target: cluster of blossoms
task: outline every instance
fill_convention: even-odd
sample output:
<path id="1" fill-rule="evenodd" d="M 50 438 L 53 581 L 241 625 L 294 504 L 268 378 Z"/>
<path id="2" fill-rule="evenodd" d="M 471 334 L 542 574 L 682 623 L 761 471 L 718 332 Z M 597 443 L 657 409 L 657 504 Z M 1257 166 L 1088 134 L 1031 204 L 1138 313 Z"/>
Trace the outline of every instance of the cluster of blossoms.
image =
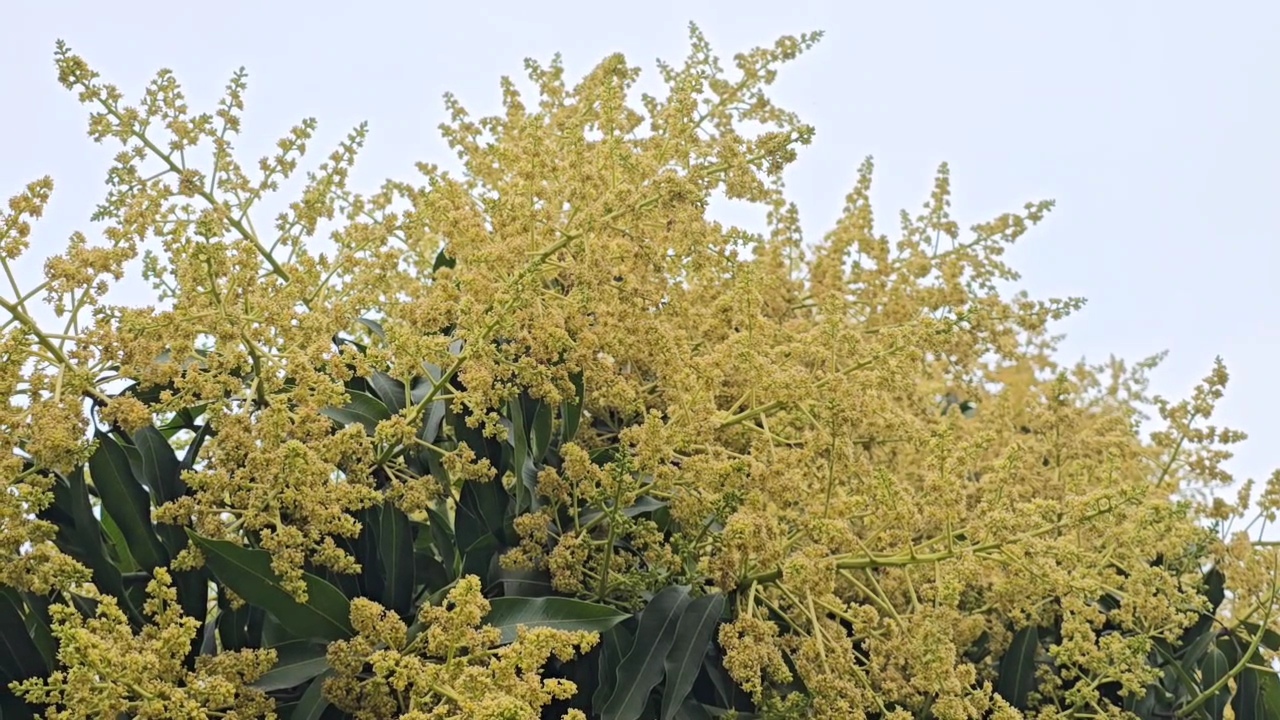
<path id="1" fill-rule="evenodd" d="M 94 452 L 83 403 L 93 403 L 93 422 L 133 430 L 200 408 L 210 436 L 173 438 L 202 450 L 181 476 L 189 492 L 160 505 L 155 521 L 269 551 L 273 569 L 296 600 L 307 601 L 303 567 L 360 573 L 347 542 L 361 533 L 357 514 L 388 499 L 418 521 L 465 483 L 523 484 L 522 467 L 502 475 L 471 446 L 417 433 L 440 402 L 495 443 L 509 439 L 503 409 L 522 395 L 555 407 L 586 387 L 582 431 L 536 474 L 539 504 L 514 518 L 518 543 L 500 560 L 504 569 L 548 572 L 556 592 L 632 610 L 670 583 L 693 583 L 730 597 L 731 617 L 716 636 L 732 679 L 775 716 L 899 717 L 926 704 L 937 718 L 1018 717 L 992 683 L 1015 628 L 1060 622 L 1063 636 L 1030 703 L 1105 714 L 1104 683 L 1138 694 L 1152 678 L 1147 659 L 1158 640 L 1175 640 L 1204 607 L 1200 596 L 1180 591 L 1214 561 L 1231 591 L 1222 615 L 1245 617 L 1276 600 L 1275 552 L 1239 533 L 1222 538 L 1210 531 L 1250 509 L 1251 484 L 1234 503 L 1209 494 L 1233 481 L 1221 467 L 1241 433 L 1207 424 L 1228 378 L 1220 363 L 1185 403 L 1149 397 L 1146 377 L 1157 362 L 1060 365 L 1048 325 L 1082 306 L 1078 298 L 1042 301 L 998 290 L 1018 277 L 1000 256 L 1053 207 L 1039 201 L 963 231 L 950 214 L 951 172 L 943 165 L 921 213 L 902 213 L 898 240 L 876 232 L 871 201 L 872 161 L 862 164 L 840 220 L 821 241 L 806 243 L 781 175 L 815 131 L 765 95 L 780 66 L 814 45 L 814 34 L 737 55 L 731 79 L 696 28 L 685 64 L 659 66 L 668 94 L 628 104 L 640 71 L 612 55 L 570 88 L 559 62 L 526 64 L 536 106 L 504 77 L 502 115 L 475 119 L 450 95 L 444 135 L 462 162 L 460 175 L 423 162 L 420 182 L 389 181 L 372 196 L 348 190 L 348 175 L 367 134 L 361 125 L 340 144 L 270 227 L 256 225 L 251 210 L 293 176 L 317 125 L 303 120 L 251 174 L 234 159 L 246 76 L 236 74 L 216 112 L 193 115 L 173 75 L 162 70 L 136 106 L 61 45 L 58 79 L 91 107 L 90 137 L 122 144 L 98 213 L 106 245 L 92 248 L 80 234 L 45 264 L 45 281 L 0 299 L 0 393 L 12 398 L 0 415 L 0 585 L 43 594 L 54 588 L 99 602 L 94 619 L 57 604 L 58 673 L 20 686 L 28 700 L 66 709 L 59 717 L 203 717 L 198 707 L 236 717 L 270 716 L 269 700 L 250 686 L 274 661 L 269 651 L 222 654 L 187 671 L 181 660 L 197 628 L 175 610 L 160 567 L 150 587 L 150 625 L 135 638 L 112 600 L 83 585 L 89 572 L 57 549 L 53 524 L 34 515 L 54 503 L 56 480 Z M 531 718 L 576 688 L 538 669 L 592 649 L 596 635 L 532 629 L 500 648 L 478 580 L 470 577 L 417 615 L 420 632 L 367 598 L 351 603 L 356 638 L 331 644 L 326 696 L 360 718 Z M 406 385 L 392 418 L 335 431 L 330 410 L 349 401 L 344 382 L 381 373 Z M 0 260 L 10 269 L 53 191 L 48 179 L 33 182 L 0 217 Z M 106 305 L 105 289 L 139 256 L 157 306 Z M 725 227 L 706 212 L 717 195 L 764 208 L 765 230 Z M 147 402 L 106 388 L 122 378 L 165 390 Z M 41 292 L 67 328 L 46 330 L 29 307 Z M 1280 474 L 1263 491 L 1257 508 L 1271 520 L 1280 504 Z M 437 452 L 441 467 L 415 472 L 405 449 Z M 174 572 L 199 568 L 205 558 L 191 545 L 171 560 Z M 1109 635 L 1096 599 L 1107 593 L 1122 600 Z M 803 702 L 772 690 L 799 677 L 811 697 Z M 1164 427 L 1145 440 L 1137 430 L 1153 406 Z M 661 505 L 664 522 L 626 508 Z M 194 164 L 200 147 L 211 149 L 211 164 Z M 986 654 L 965 655 L 982 638 Z"/>

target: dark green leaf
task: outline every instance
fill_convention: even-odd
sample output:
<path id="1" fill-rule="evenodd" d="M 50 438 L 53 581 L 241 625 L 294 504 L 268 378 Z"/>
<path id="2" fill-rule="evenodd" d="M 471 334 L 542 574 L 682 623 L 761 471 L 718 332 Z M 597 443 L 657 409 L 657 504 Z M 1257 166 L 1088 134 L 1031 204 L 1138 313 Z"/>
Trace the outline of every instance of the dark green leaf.
<path id="1" fill-rule="evenodd" d="M 386 340 L 385 332 L 382 326 L 378 321 L 368 318 L 361 317 L 357 321 L 357 322 L 369 329 L 372 334 L 377 338 L 384 341 Z"/>
<path id="2" fill-rule="evenodd" d="M 456 265 L 456 260 L 447 253 L 447 245 L 438 252 L 432 267 L 433 273 L 441 268 L 448 268 L 453 269 Z"/>
<path id="3" fill-rule="evenodd" d="M 388 499 L 381 507 L 379 519 L 378 552 L 382 570 L 385 591 L 382 599 L 386 606 L 403 615 L 410 611 L 415 583 L 412 530 L 407 516 Z"/>
<path id="4" fill-rule="evenodd" d="M 101 511 L 100 518 L 102 529 L 108 541 L 107 549 L 112 561 L 123 572 L 129 573 L 140 570 L 139 566 L 129 550 L 128 541 L 109 512 Z"/>
<path id="5" fill-rule="evenodd" d="M 1206 691 L 1229 673 L 1230 666 L 1224 653 L 1216 647 L 1209 647 L 1200 666 L 1201 675 L 1200 690 Z M 1231 696 L 1230 689 L 1224 685 L 1204 706 L 1211 720 L 1222 720 L 1223 714 Z"/>
<path id="6" fill-rule="evenodd" d="M 698 598 L 690 602 L 681 615 L 676 631 L 674 643 L 664 662 L 665 684 L 662 702 L 662 720 L 672 720 L 677 714 L 693 686 L 724 609 L 725 599 L 724 594 L 713 594 Z"/>
<path id="7" fill-rule="evenodd" d="M 102 540 L 102 530 L 98 520 L 94 515 L 83 473 L 85 467 L 79 466 L 67 476 L 66 495 L 66 504 L 70 509 L 74 523 L 77 543 L 83 554 L 75 556 L 90 568 L 94 584 L 105 592 L 122 600 L 122 607 L 134 623 L 141 625 L 144 620 L 143 615 L 127 596 L 120 571 L 108 558 Z M 55 497 L 59 487 L 55 486 Z"/>
<path id="8" fill-rule="evenodd" d="M 51 617 L 49 611 L 50 601 L 48 597 L 37 595 L 33 593 L 21 593 L 27 605 L 26 622 L 28 632 L 39 649 L 46 666 L 51 669 L 56 667 L 57 642 L 52 633 Z"/>
<path id="9" fill-rule="evenodd" d="M 693 697 L 687 697 L 680 706 L 676 708 L 673 716 L 674 720 L 712 720 L 713 716 L 707 707 L 698 702 Z"/>
<path id="10" fill-rule="evenodd" d="M 1027 696 L 1035 686 L 1036 654 L 1039 648 L 1039 630 L 1034 626 L 1029 626 L 1017 632 L 1000 662 L 997 692 L 1007 701 L 1016 708 L 1024 710 L 1027 706 Z"/>
<path id="11" fill-rule="evenodd" d="M 161 433 L 150 424 L 133 434 L 133 442 L 137 450 L 133 468 L 135 476 L 149 490 L 156 507 L 181 497 L 187 489 L 181 478 L 181 464 L 173 448 Z M 187 540 L 181 528 L 173 525 L 160 525 L 155 528 L 159 538 L 171 555 L 176 554 L 186 546 Z"/>
<path id="12" fill-rule="evenodd" d="M 272 648 L 277 652 L 276 665 L 251 686 L 267 692 L 295 687 L 321 674 L 329 667 L 326 658 L 327 649 L 325 645 L 305 640 L 294 640 Z"/>
<path id="13" fill-rule="evenodd" d="M 377 396 L 385 405 L 392 414 L 397 414 L 405 408 L 406 395 L 404 383 L 383 372 L 374 372 L 368 379 Z"/>
<path id="14" fill-rule="evenodd" d="M 545 570 L 521 570 L 500 568 L 496 575 L 496 581 L 503 585 L 503 597 L 534 597 L 549 596 L 554 594 L 549 573 Z"/>
<path id="15" fill-rule="evenodd" d="M 634 638 L 624 625 L 618 624 L 603 632 L 601 638 L 601 647 L 598 664 L 598 684 L 592 699 L 593 706 L 601 709 L 612 695 L 617 683 L 617 669 L 625 655 L 630 651 Z"/>
<path id="16" fill-rule="evenodd" d="M 656 511 L 668 505 L 664 502 L 647 495 L 644 495 L 637 498 L 634 504 L 623 509 L 622 514 L 628 517 L 636 517 L 643 514 Z M 580 516 L 580 522 L 584 524 L 591 522 L 603 514 L 601 510 L 592 510 L 584 513 Z"/>
<path id="17" fill-rule="evenodd" d="M 635 643 L 617 668 L 618 686 L 601 711 L 604 720 L 637 720 L 641 717 L 652 690 L 662 679 L 665 660 L 675 640 L 676 630 L 685 607 L 689 604 L 688 586 L 670 586 L 658 592 L 640 614 Z"/>
<path id="18" fill-rule="evenodd" d="M 504 597 L 491 600 L 491 609 L 485 622 L 502 630 L 502 644 L 511 643 L 516 637 L 518 626 L 543 627 L 574 631 L 603 631 L 630 617 L 608 606 L 564 597 L 540 597 L 534 598 Z"/>
<path id="19" fill-rule="evenodd" d="M 103 506 L 117 524 L 128 543 L 130 553 L 142 568 L 148 570 L 168 563 L 169 555 L 156 534 L 150 515 L 150 500 L 147 492 L 134 476 L 127 455 L 114 438 L 100 432 L 97 435 L 98 446 L 88 463 L 93 482 L 100 495 Z"/>
<path id="20" fill-rule="evenodd" d="M 189 470 L 193 468 L 198 458 L 198 454 L 204 443 L 210 436 L 214 434 L 211 424 L 207 423 L 199 426 L 191 442 L 186 449 L 184 456 L 180 464 L 181 470 Z"/>
<path id="21" fill-rule="evenodd" d="M 308 573 L 303 574 L 309 596 L 306 604 L 299 603 L 282 586 L 279 578 L 270 568 L 270 552 L 242 547 L 230 542 L 201 537 L 188 529 L 189 538 L 203 551 L 207 565 L 216 578 L 247 602 L 271 613 L 285 628 L 298 637 L 331 640 L 349 638 L 353 633 L 349 620 L 349 601 L 337 588 L 320 578 Z"/>
<path id="22" fill-rule="evenodd" d="M 1241 673 L 1236 676 L 1236 691 L 1231 703 L 1236 720 L 1262 720 L 1268 717 L 1261 685 L 1261 674 L 1256 670 L 1246 667 Z"/>
<path id="23" fill-rule="evenodd" d="M 448 572 L 450 582 L 456 577 L 457 565 L 457 558 L 455 546 L 455 537 L 451 526 L 443 514 L 433 508 L 428 508 L 427 512 L 429 520 L 429 530 L 436 550 L 439 554 L 443 565 Z"/>
<path id="24" fill-rule="evenodd" d="M 536 463 L 544 463 L 550 445 L 553 425 L 553 414 L 552 407 L 544 402 L 539 402 L 531 418 L 526 418 L 529 424 L 529 445 L 530 459 Z"/>
<path id="25" fill-rule="evenodd" d="M 511 466 L 517 469 L 519 474 L 529 456 L 528 430 L 525 421 L 525 415 L 520 399 L 513 399 L 508 404 L 508 414 L 511 424 L 508 435 L 509 441 L 514 449 L 514 459 Z M 533 501 L 529 487 L 524 483 L 522 477 L 518 477 L 514 484 L 515 492 L 515 512 L 518 516 L 533 507 Z"/>
<path id="26" fill-rule="evenodd" d="M 155 427 L 147 425 L 133 434 L 132 440 L 138 451 L 139 463 L 134 466 L 135 475 L 150 492 L 157 506 L 182 496 L 187 489 L 180 477 L 179 461 L 173 448 Z"/>
<path id="27" fill-rule="evenodd" d="M 47 675 L 49 669 L 39 648 L 28 632 L 25 616 L 25 603 L 17 591 L 8 587 L 0 589 L 0 682 L 0 689 L 12 681 L 20 681 L 31 677 Z"/>
<path id="28" fill-rule="evenodd" d="M 0 720 L 33 720 L 37 717 L 33 708 L 25 703 L 5 688 L 0 687 Z"/>
<path id="29" fill-rule="evenodd" d="M 333 674 L 333 670 L 326 670 L 314 678 L 294 708 L 288 720 L 320 720 L 331 704 L 325 699 L 322 692 L 324 681 Z"/>
<path id="30" fill-rule="evenodd" d="M 486 482 L 468 481 L 464 483 L 459 495 L 454 530 L 456 541 L 459 548 L 466 549 L 474 547 L 487 535 L 493 536 L 496 540 L 502 536 L 510 500 L 510 496 L 500 482 L 493 480 Z"/>
<path id="31" fill-rule="evenodd" d="M 342 407 L 325 407 L 319 412 L 344 426 L 354 422 L 362 423 L 369 435 L 374 433 L 377 425 L 380 421 L 390 418 L 391 414 L 386 405 L 377 398 L 369 394 L 355 390 L 348 390 L 349 402 Z"/>

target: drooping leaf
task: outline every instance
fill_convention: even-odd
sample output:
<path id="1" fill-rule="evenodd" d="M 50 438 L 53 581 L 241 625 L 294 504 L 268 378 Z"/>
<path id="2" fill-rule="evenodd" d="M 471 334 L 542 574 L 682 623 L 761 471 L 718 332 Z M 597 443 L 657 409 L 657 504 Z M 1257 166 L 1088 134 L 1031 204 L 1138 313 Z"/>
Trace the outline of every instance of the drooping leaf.
<path id="1" fill-rule="evenodd" d="M 527 418 L 529 437 L 529 447 L 530 459 L 535 463 L 544 463 L 550 446 L 553 426 L 553 413 L 551 405 L 544 402 L 539 402 L 531 418 Z"/>
<path id="2" fill-rule="evenodd" d="M 416 584 L 412 529 L 407 516 L 388 499 L 381 507 L 378 525 L 378 554 L 382 571 L 383 589 L 382 601 L 386 606 L 403 615 L 410 612 L 414 588 Z"/>
<path id="3" fill-rule="evenodd" d="M 1229 673 L 1230 666 L 1226 657 L 1222 651 L 1216 647 L 1209 647 L 1200 665 L 1201 676 L 1200 689 L 1206 691 Z M 1230 689 L 1225 685 L 1203 706 L 1212 720 L 1222 720 L 1225 709 L 1231 698 Z"/>
<path id="4" fill-rule="evenodd" d="M 491 608 L 485 622 L 498 628 L 502 633 L 502 643 L 506 644 L 515 640 L 518 626 L 543 627 L 574 631 L 603 631 L 630 617 L 608 606 L 570 598 L 547 596 L 543 597 L 504 597 L 491 600 Z"/>
<path id="5" fill-rule="evenodd" d="M 246 601 L 269 612 L 287 629 L 297 637 L 331 640 L 349 638 L 353 633 L 349 618 L 349 601 L 337 588 L 311 573 L 303 574 L 309 598 L 305 604 L 297 602 L 283 587 L 279 578 L 270 568 L 270 552 L 238 546 L 231 542 L 202 537 L 188 529 L 188 535 L 204 554 L 207 566 L 217 579 Z"/>
<path id="6" fill-rule="evenodd" d="M 997 692 L 1015 708 L 1026 709 L 1028 695 L 1035 686 L 1036 654 L 1039 647 L 1039 630 L 1034 626 L 1029 626 L 1017 632 L 1000 662 Z"/>
<path id="7" fill-rule="evenodd" d="M 362 424 L 370 436 L 374 433 L 378 423 L 391 417 L 391 413 L 382 401 L 370 394 L 356 390 L 348 389 L 349 402 L 341 407 L 323 407 L 320 412 L 343 426 L 356 422 Z"/>
<path id="8" fill-rule="evenodd" d="M 131 459 L 135 476 L 149 491 L 152 499 L 157 507 L 181 497 L 187 490 L 185 483 L 181 478 L 182 466 L 173 448 L 165 437 L 153 426 L 147 425 L 133 434 L 132 439 L 137 451 Z M 156 533 L 171 556 L 181 551 L 187 545 L 187 538 L 181 528 L 174 525 L 156 525 Z"/>
<path id="9" fill-rule="evenodd" d="M 672 647 L 664 662 L 665 684 L 662 701 L 661 720 L 671 720 L 676 717 L 693 686 L 724 609 L 725 599 L 724 594 L 711 594 L 696 599 L 690 602 L 680 617 Z"/>
<path id="10" fill-rule="evenodd" d="M 100 431 L 97 435 L 98 446 L 88 463 L 93 482 L 99 493 L 103 506 L 118 526 L 128 544 L 130 553 L 142 569 L 149 570 L 168 563 L 169 555 L 156 534 L 150 515 L 151 508 L 149 494 L 134 476 L 128 457 L 116 440 Z"/>
<path id="11" fill-rule="evenodd" d="M 618 624 L 601 633 L 601 642 L 597 670 L 598 683 L 592 698 L 593 707 L 602 708 L 612 694 L 617 684 L 617 669 L 624 656 L 630 651 L 634 638 L 624 625 Z"/>
<path id="12" fill-rule="evenodd" d="M 94 584 L 103 591 L 121 600 L 121 605 L 134 624 L 140 625 L 145 621 L 140 609 L 131 601 L 126 593 L 120 570 L 107 557 L 100 523 L 94 516 L 84 476 L 84 466 L 79 466 L 66 476 L 65 507 L 69 507 L 74 524 L 77 544 L 82 554 L 75 556 L 91 569 Z M 58 494 L 60 481 L 55 487 L 55 498 Z"/>
<path id="13" fill-rule="evenodd" d="M 642 716 L 652 690 L 662 680 L 665 660 L 675 640 L 676 630 L 685 608 L 689 603 L 688 586 L 670 586 L 658 592 L 640 614 L 634 644 L 617 668 L 617 685 L 612 695 L 600 711 L 604 720 L 637 720 Z"/>
<path id="14" fill-rule="evenodd" d="M 323 686 L 326 679 L 333 674 L 333 670 L 326 670 L 313 679 L 308 687 L 292 710 L 289 720 L 321 720 L 330 705 L 329 701 L 323 696 Z"/>
<path id="15" fill-rule="evenodd" d="M 26 623 L 29 634 L 39 649 L 47 667 L 53 669 L 56 665 L 57 642 L 52 633 L 52 621 L 49 611 L 50 601 L 48 597 L 29 593 L 20 593 L 27 606 Z"/>
<path id="16" fill-rule="evenodd" d="M 368 379 L 369 383 L 376 395 L 393 415 L 402 411 L 405 407 L 406 395 L 404 383 L 383 372 L 374 372 Z"/>
<path id="17" fill-rule="evenodd" d="M 653 512 L 666 507 L 667 503 L 646 494 L 637 498 L 634 504 L 622 509 L 622 514 L 628 517 L 636 517 L 643 514 Z M 591 510 L 581 514 L 579 521 L 584 524 L 591 522 L 604 513 L 599 510 Z"/>
<path id="18" fill-rule="evenodd" d="M 439 553 L 443 566 L 448 572 L 450 581 L 456 578 L 457 562 L 455 547 L 455 537 L 452 527 L 443 514 L 433 508 L 428 508 L 429 529 L 435 549 Z"/>
<path id="19" fill-rule="evenodd" d="M 326 657 L 327 647 L 323 644 L 305 640 L 295 640 L 273 647 L 278 656 L 275 665 L 251 686 L 267 692 L 295 687 L 319 675 L 329 668 Z"/>
<path id="20" fill-rule="evenodd" d="M 12 681 L 20 681 L 32 677 L 45 675 L 50 671 L 39 648 L 29 633 L 25 618 L 25 604 L 18 591 L 3 586 L 0 590 L 0 688 Z"/>
<path id="21" fill-rule="evenodd" d="M 1247 667 L 1236 676 L 1236 691 L 1231 701 L 1236 720 L 1263 720 L 1268 717 L 1265 700 L 1261 685 L 1261 674 L 1252 668 Z"/>
<path id="22" fill-rule="evenodd" d="M 511 425 L 508 434 L 509 441 L 513 449 L 513 459 L 511 466 L 521 470 L 529 457 L 529 439 L 525 415 L 521 400 L 517 398 L 512 400 L 508 404 L 508 415 Z M 515 494 L 515 511 L 517 515 L 522 514 L 533 507 L 533 499 L 530 489 L 523 481 L 523 477 L 518 477 L 514 484 Z"/>

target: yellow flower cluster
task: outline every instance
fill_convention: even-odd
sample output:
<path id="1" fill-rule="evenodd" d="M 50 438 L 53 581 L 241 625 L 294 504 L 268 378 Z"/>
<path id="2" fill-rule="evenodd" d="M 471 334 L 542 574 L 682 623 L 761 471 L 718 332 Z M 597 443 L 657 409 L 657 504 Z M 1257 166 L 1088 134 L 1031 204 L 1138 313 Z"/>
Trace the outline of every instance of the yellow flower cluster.
<path id="1" fill-rule="evenodd" d="M 572 697 L 578 688 L 568 680 L 541 677 L 540 670 L 553 655 L 563 662 L 590 650 L 600 638 L 594 633 L 521 628 L 515 641 L 499 648 L 500 630 L 481 624 L 490 607 L 482 595 L 478 577 L 465 575 L 449 593 L 443 606 L 424 605 L 414 625 L 422 628 L 412 639 L 404 622 L 369 599 L 354 600 L 350 617 L 358 634 L 355 639 L 331 643 L 327 658 L 336 675 L 325 682 L 325 691 L 335 704 L 362 720 L 425 720 L 457 717 L 478 720 L 539 720 L 540 710 L 554 700 Z M 572 712 L 564 720 L 576 720 Z"/>
<path id="2" fill-rule="evenodd" d="M 1232 480 L 1221 465 L 1243 434 L 1209 424 L 1228 377 L 1220 362 L 1186 403 L 1148 396 L 1146 376 L 1158 361 L 1059 364 L 1048 325 L 1083 305 L 1077 297 L 1042 301 L 999 291 L 1018 276 L 1001 256 L 1053 207 L 1038 201 L 963 231 L 950 214 L 951 172 L 944 164 L 920 213 L 902 212 L 898 239 L 878 233 L 871 204 L 872 160 L 861 165 L 839 221 L 821 241 L 806 243 L 781 175 L 815 131 L 766 96 L 780 66 L 814 45 L 816 33 L 737 55 L 729 74 L 696 27 L 683 65 L 660 64 L 666 95 L 630 98 L 640 70 L 611 55 L 571 87 L 559 62 L 525 65 L 535 101 L 503 78 L 504 113 L 476 119 L 451 95 L 442 133 L 463 164 L 459 175 L 422 162 L 420 184 L 391 180 L 371 196 L 349 190 L 348 175 L 367 134 L 361 125 L 322 163 L 274 226 L 254 224 L 257 203 L 295 173 L 317 124 L 304 119 L 252 173 L 234 158 L 246 77 L 237 72 L 216 112 L 192 114 L 172 74 L 162 70 L 135 106 L 62 45 L 56 54 L 60 82 L 92 107 L 89 136 L 122 144 L 97 218 L 106 222 L 103 248 L 79 236 L 47 263 L 42 283 L 0 299 L 0 394 L 15 398 L 0 411 L 0 583 L 28 590 L 78 586 L 86 571 L 56 551 L 51 526 L 31 516 L 51 502 L 54 478 L 89 457 L 83 401 L 93 401 L 93 421 L 127 429 L 197 406 L 214 432 L 183 478 L 191 493 L 158 509 L 156 520 L 239 543 L 253 536 L 295 597 L 305 601 L 304 563 L 352 574 L 360 569 L 341 543 L 360 534 L 355 514 L 388 497 L 413 514 L 467 483 L 520 484 L 455 437 L 424 441 L 414 431 L 441 401 L 489 436 L 507 442 L 502 409 L 522 394 L 555 405 L 587 389 L 580 431 L 537 476 L 544 506 L 514 521 L 522 542 L 502 564 L 548 570 L 556 590 L 632 609 L 665 584 L 708 580 L 732 598 L 732 619 L 717 635 L 727 669 L 761 704 L 822 718 L 904 717 L 927 706 L 939 719 L 1018 716 L 992 689 L 998 659 L 1021 627 L 1062 622 L 1063 636 L 1033 703 L 1111 717 L 1116 709 L 1096 689 L 1111 682 L 1133 692 L 1151 678 L 1145 659 L 1157 639 L 1175 637 L 1203 606 L 1192 587 L 1205 562 L 1217 562 L 1231 595 L 1221 614 L 1276 625 L 1276 550 L 1207 532 L 1248 511 L 1251 485 L 1234 504 L 1208 495 Z M 499 649 L 478 581 L 466 577 L 450 593 L 447 607 L 424 607 L 417 631 L 366 599 L 351 603 L 357 638 L 330 646 L 329 697 L 361 718 L 529 718 L 574 687 L 538 674 L 546 660 L 588 651 L 595 636 L 532 629 Z M 268 666 L 267 652 L 225 657 L 187 672 L 176 653 L 194 629 L 175 614 L 161 567 L 151 588 L 154 625 L 132 636 L 111 599 L 80 589 L 99 604 L 95 620 L 58 608 L 62 671 L 24 686 L 34 699 L 68 708 L 61 717 L 195 717 L 197 706 L 268 713 L 245 683 Z M 430 392 L 378 426 L 336 429 L 326 410 L 349 400 L 342 381 L 379 372 L 404 380 L 431 374 Z M 33 183 L 0 214 L 0 262 L 20 256 L 53 188 L 47 178 Z M 104 306 L 104 290 L 139 254 L 157 306 Z M 716 197 L 754 204 L 765 212 L 763 231 L 724 226 L 706 213 Z M 121 378 L 164 389 L 151 404 L 109 397 L 105 386 Z M 411 471 L 406 450 L 437 453 L 444 487 Z M 33 321 L 29 303 L 40 293 L 69 324 L 57 333 Z M 377 318 L 381 342 L 335 350 L 336 335 L 370 340 L 359 319 Z M 813 696 L 807 705 L 769 689 L 798 675 Z M 1280 472 L 1260 496 L 1268 519 L 1280 508 Z M 1121 601 L 1104 633 L 1095 603 L 1106 592 Z M 1137 433 L 1148 407 L 1164 427 L 1147 439 Z M 199 565 L 199 553 L 185 551 L 173 569 Z M 982 636 L 987 655 L 964 654 Z"/>

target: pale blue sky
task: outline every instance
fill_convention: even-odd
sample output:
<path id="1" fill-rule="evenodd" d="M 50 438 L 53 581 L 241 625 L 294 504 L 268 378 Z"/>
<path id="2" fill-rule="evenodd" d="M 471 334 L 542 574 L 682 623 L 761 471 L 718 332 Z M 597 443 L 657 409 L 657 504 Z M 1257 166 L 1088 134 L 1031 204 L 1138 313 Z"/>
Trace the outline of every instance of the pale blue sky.
<path id="1" fill-rule="evenodd" d="M 956 214 L 965 226 L 1034 199 L 1055 198 L 1059 207 L 1012 256 L 1033 296 L 1083 295 L 1091 302 L 1066 324 L 1065 359 L 1118 355 L 1134 360 L 1167 348 L 1171 356 L 1156 377 L 1156 390 L 1181 397 L 1223 355 L 1234 377 L 1219 420 L 1251 433 L 1231 468 L 1261 481 L 1280 461 L 1280 407 L 1279 235 L 1274 217 L 1280 204 L 1280 2 L 906 2 L 691 0 L 629 4 L 562 0 L 451 3 L 226 0 L 216 3 L 7 0 L 0 18 L 0 193 L 8 198 L 28 181 L 49 173 L 58 182 L 52 206 L 36 235 L 47 251 L 87 224 L 114 148 L 94 146 L 85 136 L 84 111 L 56 82 L 50 53 L 60 37 L 133 99 L 159 67 L 173 68 L 196 109 L 211 108 L 233 70 L 242 65 L 251 73 L 241 159 L 254 161 L 301 116 L 321 121 L 315 163 L 356 123 L 368 119 L 372 135 L 354 178 L 363 190 L 390 176 L 409 178 L 413 161 L 453 159 L 434 128 L 444 117 L 440 94 L 451 89 L 476 113 L 499 108 L 498 76 L 522 76 L 521 59 L 563 53 L 570 77 L 579 76 L 608 53 L 621 51 L 652 78 L 654 57 L 677 61 L 686 54 L 686 22 L 697 21 L 722 57 L 799 32 L 823 28 L 828 34 L 816 49 L 783 71 L 774 96 L 817 127 L 818 135 L 787 176 L 811 239 L 829 228 L 865 154 L 876 155 L 878 215 L 891 223 L 902 206 L 915 210 L 927 195 L 938 162 L 952 163 Z M 114 298 L 142 303 L 142 294 Z"/>

